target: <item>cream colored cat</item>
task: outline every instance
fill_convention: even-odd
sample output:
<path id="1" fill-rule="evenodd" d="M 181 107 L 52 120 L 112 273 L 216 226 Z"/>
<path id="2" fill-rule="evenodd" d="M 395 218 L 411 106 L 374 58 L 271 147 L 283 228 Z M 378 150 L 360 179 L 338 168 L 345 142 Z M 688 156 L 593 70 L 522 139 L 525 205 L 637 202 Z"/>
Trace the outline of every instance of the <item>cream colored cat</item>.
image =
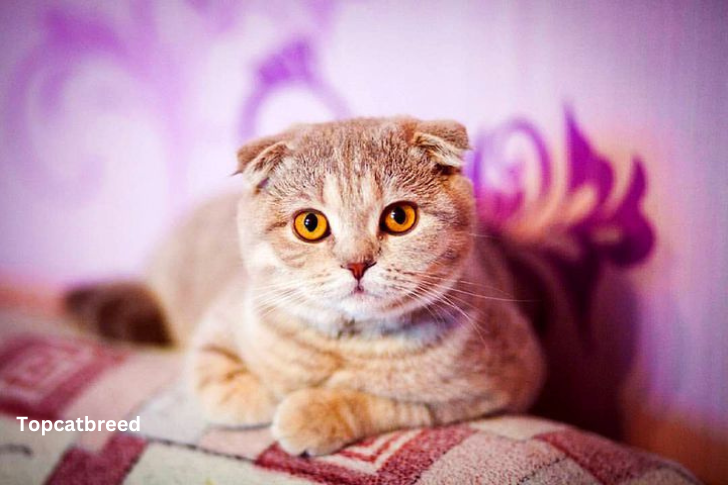
<path id="1" fill-rule="evenodd" d="M 297 127 L 279 135 L 251 142 L 239 151 L 239 168 L 244 187 L 242 194 L 219 198 L 200 209 L 172 235 L 153 265 L 149 281 L 168 318 L 173 340 L 190 343 L 189 376 L 208 421 L 229 425 L 272 424 L 273 433 L 287 453 L 327 454 L 363 437 L 400 428 L 443 424 L 503 411 L 524 411 L 534 400 L 544 379 L 544 362 L 535 335 L 511 297 L 513 289 L 503 256 L 484 237 L 478 237 L 471 183 L 460 173 L 462 152 L 469 147 L 464 127 L 452 121 L 424 122 L 408 118 L 362 119 Z"/>

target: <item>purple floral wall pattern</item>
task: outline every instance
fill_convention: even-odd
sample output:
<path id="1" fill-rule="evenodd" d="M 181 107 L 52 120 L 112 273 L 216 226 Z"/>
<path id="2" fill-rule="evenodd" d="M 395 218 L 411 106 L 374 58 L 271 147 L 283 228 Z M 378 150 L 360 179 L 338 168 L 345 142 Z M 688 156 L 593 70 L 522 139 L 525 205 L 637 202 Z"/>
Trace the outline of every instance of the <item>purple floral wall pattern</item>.
<path id="1" fill-rule="evenodd" d="M 557 184 L 555 164 L 562 162 L 552 158 L 546 142 L 535 125 L 524 119 L 513 120 L 490 132 L 479 133 L 469 159 L 469 175 L 474 180 L 479 213 L 485 225 L 495 232 L 510 235 L 517 242 L 531 244 L 533 250 L 542 253 L 556 267 L 560 283 L 569 295 L 569 302 L 584 339 L 588 340 L 589 311 L 593 293 L 604 264 L 626 267 L 639 263 L 649 255 L 654 243 L 654 232 L 641 207 L 647 184 L 645 168 L 637 156 L 633 161 L 633 168 L 626 189 L 615 199 L 615 165 L 596 152 L 580 129 L 571 110 L 565 111 L 567 157 L 564 161 L 566 183 Z M 508 148 L 516 138 L 528 144 L 527 155 L 515 156 Z"/>
<path id="2" fill-rule="evenodd" d="M 159 24 L 160 13 L 154 2 L 146 0 L 128 1 L 128 24 L 121 27 L 108 15 L 86 12 L 79 8 L 63 8 L 48 4 L 39 9 L 36 16 L 42 37 L 17 64 L 12 72 L 4 103 L 5 142 L 11 151 L 9 159 L 25 162 L 9 164 L 19 181 L 39 196 L 60 199 L 66 202 L 87 202 L 93 199 L 94 191 L 101 190 L 104 180 L 104 163 L 98 154 L 84 153 L 70 158 L 61 177 L 51 166 L 57 161 L 54 156 L 40 153 L 38 146 L 43 142 L 45 131 L 62 130 L 67 117 L 73 116 L 73 106 L 64 105 L 64 93 L 74 76 L 80 75 L 88 65 L 112 64 L 115 76 L 127 78 L 133 86 L 133 94 L 120 103 L 115 92 L 104 91 L 92 101 L 100 116 L 103 111 L 129 109 L 128 102 L 133 104 L 130 115 L 136 115 L 134 108 L 144 110 L 143 116 L 151 118 L 164 145 L 164 157 L 172 207 L 179 207 L 187 198 L 184 176 L 188 166 L 189 141 L 194 139 L 196 126 L 186 113 L 187 94 L 193 87 L 191 73 L 220 36 L 237 26 L 237 19 L 254 11 L 280 19 L 285 13 L 285 4 L 278 2 L 259 2 L 245 3 L 190 0 L 189 4 L 201 34 L 194 49 L 182 52 L 163 37 Z M 303 85 L 321 99 L 335 117 L 345 116 L 347 112 L 344 102 L 315 69 L 315 38 L 323 36 L 333 10 L 333 2 L 316 0 L 304 3 L 308 20 L 316 29 L 299 36 L 298 20 L 284 21 L 282 28 L 291 31 L 257 66 L 252 90 L 241 104 L 238 132 L 241 140 L 255 136 L 258 112 L 268 97 L 293 84 Z"/>
<path id="3" fill-rule="evenodd" d="M 243 107 L 241 117 L 239 132 L 243 140 L 252 138 L 259 133 L 256 122 L 261 105 L 265 103 L 267 97 L 274 95 L 276 91 L 283 90 L 292 85 L 302 86 L 314 93 L 330 111 L 332 119 L 338 119 L 346 117 L 349 112 L 343 99 L 338 96 L 333 88 L 322 79 L 314 66 L 315 54 L 311 43 L 305 39 L 296 39 L 285 45 L 260 63 L 256 74 L 256 87 Z"/>

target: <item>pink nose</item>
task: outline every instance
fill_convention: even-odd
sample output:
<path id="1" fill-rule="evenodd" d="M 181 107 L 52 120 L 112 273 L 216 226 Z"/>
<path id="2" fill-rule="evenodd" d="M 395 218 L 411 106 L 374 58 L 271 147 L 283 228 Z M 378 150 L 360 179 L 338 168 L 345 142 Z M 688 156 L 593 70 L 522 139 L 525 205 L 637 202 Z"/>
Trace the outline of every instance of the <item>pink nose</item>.
<path id="1" fill-rule="evenodd" d="M 360 281 L 367 269 L 376 264 L 368 260 L 363 262 L 348 263 L 345 268 L 350 270 L 355 278 Z"/>

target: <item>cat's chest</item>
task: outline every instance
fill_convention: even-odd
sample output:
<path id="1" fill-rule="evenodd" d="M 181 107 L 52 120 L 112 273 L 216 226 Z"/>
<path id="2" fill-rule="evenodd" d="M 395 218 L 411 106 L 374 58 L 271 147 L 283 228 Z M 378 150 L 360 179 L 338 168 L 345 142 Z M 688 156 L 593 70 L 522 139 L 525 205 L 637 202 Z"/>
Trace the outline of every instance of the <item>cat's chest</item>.
<path id="1" fill-rule="evenodd" d="M 342 362 L 338 355 L 306 343 L 276 328 L 256 322 L 250 322 L 239 331 L 238 342 L 240 352 L 251 372 L 258 376 L 264 384 L 277 394 L 283 395 L 299 389 L 319 386 L 341 368 Z"/>
<path id="2" fill-rule="evenodd" d="M 316 338 L 304 331 L 289 331 L 284 328 L 257 320 L 252 316 L 237 335 L 240 352 L 249 368 L 268 387 L 280 396 L 302 388 L 321 387 L 356 389 L 378 395 L 411 399 L 435 400 L 444 393 L 451 394 L 464 386 L 456 368 L 460 359 L 468 333 L 455 330 L 439 343 L 422 348 L 413 348 L 395 339 L 372 342 L 353 339 L 332 341 L 322 338 Z"/>
<path id="3" fill-rule="evenodd" d="M 469 360 L 471 356 L 464 355 L 465 341 L 467 335 L 451 335 L 448 340 L 419 350 L 402 349 L 398 352 L 379 352 L 368 354 L 364 353 L 348 355 L 343 365 L 326 381 L 325 386 L 333 388 L 354 389 L 369 393 L 398 399 L 436 401 L 444 395 L 459 395 L 470 387 L 469 379 L 463 373 L 464 360 Z"/>

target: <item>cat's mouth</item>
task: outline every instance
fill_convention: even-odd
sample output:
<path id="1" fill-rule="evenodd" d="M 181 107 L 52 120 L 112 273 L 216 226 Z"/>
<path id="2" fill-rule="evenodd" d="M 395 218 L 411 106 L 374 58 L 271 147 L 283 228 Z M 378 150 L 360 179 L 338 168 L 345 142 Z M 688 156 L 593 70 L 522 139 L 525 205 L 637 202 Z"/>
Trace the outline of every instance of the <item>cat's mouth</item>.
<path id="1" fill-rule="evenodd" d="M 390 311 L 398 312 L 416 307 L 421 304 L 420 299 L 417 295 L 417 289 L 413 291 L 404 286 L 385 281 L 370 280 L 366 279 L 359 281 L 351 281 L 349 286 L 342 291 L 332 303 L 347 313 L 353 313 L 360 317 L 372 318 L 378 316 L 391 316 Z"/>
<path id="2" fill-rule="evenodd" d="M 361 282 L 359 282 L 348 292 L 347 298 L 355 302 L 363 302 L 367 301 L 371 303 L 378 299 L 381 299 L 384 295 L 381 293 L 370 287 L 369 288 Z"/>

